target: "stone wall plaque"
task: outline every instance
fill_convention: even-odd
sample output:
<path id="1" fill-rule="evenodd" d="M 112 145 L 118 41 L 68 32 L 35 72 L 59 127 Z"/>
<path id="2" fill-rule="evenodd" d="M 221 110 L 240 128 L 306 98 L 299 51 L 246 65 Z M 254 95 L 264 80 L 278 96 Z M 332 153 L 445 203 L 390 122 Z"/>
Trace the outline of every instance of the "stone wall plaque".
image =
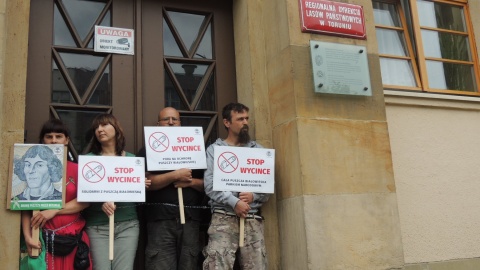
<path id="1" fill-rule="evenodd" d="M 368 96 L 372 96 L 367 54 L 366 47 L 362 46 L 334 43 L 315 41 L 311 40 L 310 45 L 312 65 L 312 70 L 314 82 L 314 92 L 320 93 Z"/>

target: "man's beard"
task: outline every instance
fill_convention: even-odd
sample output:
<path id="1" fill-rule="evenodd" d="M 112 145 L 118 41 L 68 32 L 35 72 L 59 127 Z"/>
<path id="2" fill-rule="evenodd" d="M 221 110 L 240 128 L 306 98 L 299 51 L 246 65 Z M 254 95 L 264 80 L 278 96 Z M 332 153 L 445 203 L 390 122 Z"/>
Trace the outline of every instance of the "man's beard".
<path id="1" fill-rule="evenodd" d="M 240 131 L 238 138 L 239 143 L 241 144 L 245 144 L 249 142 L 250 140 L 250 136 L 248 131 L 249 131 L 248 125 L 244 125 L 242 129 Z"/>

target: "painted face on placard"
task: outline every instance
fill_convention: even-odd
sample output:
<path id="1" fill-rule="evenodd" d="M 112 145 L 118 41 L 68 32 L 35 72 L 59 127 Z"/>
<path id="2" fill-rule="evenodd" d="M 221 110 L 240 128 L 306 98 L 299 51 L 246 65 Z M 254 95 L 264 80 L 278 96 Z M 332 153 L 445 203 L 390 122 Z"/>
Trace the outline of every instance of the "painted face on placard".
<path id="1" fill-rule="evenodd" d="M 25 158 L 25 162 L 24 171 L 27 183 L 30 188 L 39 188 L 46 184 L 50 183 L 50 176 L 48 168 L 48 162 L 42 159 L 38 155 L 33 158 Z"/>

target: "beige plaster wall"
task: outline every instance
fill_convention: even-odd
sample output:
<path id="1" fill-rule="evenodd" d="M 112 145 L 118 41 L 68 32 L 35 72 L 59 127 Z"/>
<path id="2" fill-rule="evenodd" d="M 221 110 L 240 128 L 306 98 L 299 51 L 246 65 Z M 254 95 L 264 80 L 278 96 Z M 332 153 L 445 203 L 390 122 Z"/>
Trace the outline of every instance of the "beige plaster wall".
<path id="1" fill-rule="evenodd" d="M 478 138 L 480 131 L 480 99 L 475 98 L 386 91 L 387 114 L 396 183 L 403 243 L 406 263 L 431 262 L 480 257 L 480 241 L 478 241 L 478 229 L 480 225 L 480 212 L 478 208 L 480 204 L 480 167 L 478 163 L 480 156 L 480 146 Z"/>
<path id="2" fill-rule="evenodd" d="M 480 212 L 478 211 L 480 186 L 479 178 L 480 170 L 478 163 L 480 148 L 476 134 L 480 133 L 480 98 L 403 92 L 385 90 L 386 108 L 397 191 L 402 237 L 406 264 L 411 264 L 413 269 L 478 269 L 478 261 L 470 259 L 480 257 L 480 244 L 478 240 L 478 229 L 480 225 Z M 480 1 L 469 0 L 469 7 L 476 45 L 474 49 L 480 59 L 480 16 L 475 15 L 480 8 Z"/>
<path id="3" fill-rule="evenodd" d="M 0 125 L 0 191 L 0 214 L 2 218 L 0 220 L 0 242 L 3 246 L 0 250 L 0 260 L 2 269 L 18 269 L 19 252 L 20 214 L 17 212 L 6 210 L 8 174 L 8 164 L 10 148 L 13 143 L 19 142 L 23 142 L 24 128 L 25 100 L 26 73 L 28 42 L 29 0 L 0 0 L 0 102 L 1 106 Z"/>

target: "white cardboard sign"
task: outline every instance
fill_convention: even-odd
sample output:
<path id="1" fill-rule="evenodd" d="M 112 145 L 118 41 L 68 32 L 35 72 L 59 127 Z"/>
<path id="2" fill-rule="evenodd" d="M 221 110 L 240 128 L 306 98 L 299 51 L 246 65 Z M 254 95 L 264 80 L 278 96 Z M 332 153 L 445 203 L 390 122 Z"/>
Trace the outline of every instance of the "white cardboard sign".
<path id="1" fill-rule="evenodd" d="M 79 155 L 78 172 L 78 187 L 77 200 L 80 202 L 104 202 L 108 201 L 119 202 L 145 202 L 145 175 L 144 158 L 140 157 L 97 156 Z"/>
<path id="2" fill-rule="evenodd" d="M 213 177 L 213 190 L 218 191 L 252 192 L 265 193 L 274 193 L 274 189 L 275 153 L 274 149 L 219 146 L 214 145 L 214 152 Z"/>
<path id="3" fill-rule="evenodd" d="M 95 40 L 94 52 L 101 52 L 134 55 L 134 29 L 117 28 L 95 25 Z"/>
<path id="4" fill-rule="evenodd" d="M 202 127 L 156 127 L 144 127 L 146 155 L 147 159 L 147 167 L 148 171 L 174 170 L 183 168 L 198 169 L 206 169 L 206 160 L 204 140 Z"/>

